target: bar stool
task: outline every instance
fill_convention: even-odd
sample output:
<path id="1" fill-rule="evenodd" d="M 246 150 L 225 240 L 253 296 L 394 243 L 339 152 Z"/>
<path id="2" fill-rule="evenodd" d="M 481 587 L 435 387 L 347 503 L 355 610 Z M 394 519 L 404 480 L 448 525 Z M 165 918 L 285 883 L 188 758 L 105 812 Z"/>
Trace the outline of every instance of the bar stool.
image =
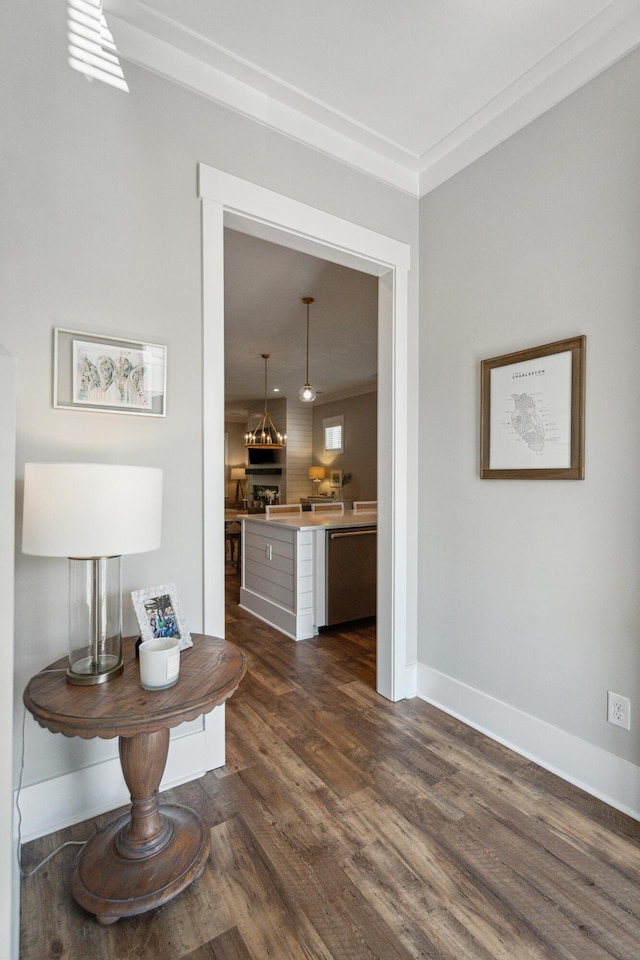
<path id="1" fill-rule="evenodd" d="M 311 510 L 313 514 L 337 514 L 344 515 L 344 502 L 334 501 L 333 502 L 321 503 L 315 502 L 311 504 Z"/>
<path id="2" fill-rule="evenodd" d="M 225 523 L 225 554 L 228 545 L 230 561 L 235 570 L 239 572 L 241 555 L 241 524 L 237 521 L 229 521 Z"/>

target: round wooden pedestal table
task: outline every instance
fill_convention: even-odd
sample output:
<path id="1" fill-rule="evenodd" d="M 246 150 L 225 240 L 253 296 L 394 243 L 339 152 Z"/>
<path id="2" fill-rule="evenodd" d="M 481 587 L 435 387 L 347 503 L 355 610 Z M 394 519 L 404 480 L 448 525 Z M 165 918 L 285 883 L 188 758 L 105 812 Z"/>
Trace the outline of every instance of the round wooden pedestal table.
<path id="1" fill-rule="evenodd" d="M 173 898 L 202 874 L 210 851 L 210 832 L 199 814 L 184 805 L 159 803 L 158 790 L 168 756 L 170 729 L 214 709 L 234 693 L 246 671 L 246 657 L 236 645 L 220 639 L 194 634 L 192 647 L 181 652 L 179 682 L 167 690 L 147 691 L 140 686 L 138 663 L 135 656 L 135 637 L 123 641 L 124 673 L 108 682 L 93 686 L 78 686 L 66 683 L 67 658 L 61 659 L 31 679 L 24 692 L 24 703 L 41 726 L 69 737 L 96 738 L 119 738 L 120 761 L 132 801 L 130 812 L 113 820 L 86 843 L 75 863 L 71 888 L 78 903 L 105 924 L 158 907 Z"/>

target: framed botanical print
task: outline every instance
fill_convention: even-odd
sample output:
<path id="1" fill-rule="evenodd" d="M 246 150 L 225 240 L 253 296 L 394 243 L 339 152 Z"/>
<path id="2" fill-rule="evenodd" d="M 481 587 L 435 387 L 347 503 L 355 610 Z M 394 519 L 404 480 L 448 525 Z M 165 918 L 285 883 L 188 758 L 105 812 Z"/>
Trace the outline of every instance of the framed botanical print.
<path id="1" fill-rule="evenodd" d="M 128 340 L 61 328 L 55 328 L 54 333 L 54 407 L 60 409 L 88 410 L 95 412 L 120 413 L 158 417 L 166 417 L 166 345 Z"/>

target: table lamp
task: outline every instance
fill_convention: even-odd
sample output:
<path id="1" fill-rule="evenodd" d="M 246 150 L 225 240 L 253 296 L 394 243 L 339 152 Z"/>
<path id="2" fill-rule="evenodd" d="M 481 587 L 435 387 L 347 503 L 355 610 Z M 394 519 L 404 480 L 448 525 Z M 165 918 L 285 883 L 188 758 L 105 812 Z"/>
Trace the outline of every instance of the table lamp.
<path id="1" fill-rule="evenodd" d="M 25 470 L 22 551 L 31 555 L 69 558 L 69 666 L 66 679 L 70 683 L 84 685 L 100 684 L 117 676 L 123 669 L 122 650 L 121 555 L 150 551 L 160 547 L 162 510 L 162 472 L 160 468 L 89 463 L 26 463 Z"/>
<path id="2" fill-rule="evenodd" d="M 313 483 L 313 494 L 314 496 L 318 488 L 316 486 L 321 480 L 325 479 L 325 468 L 322 466 L 311 466 L 308 470 L 309 479 L 312 479 Z"/>
<path id="3" fill-rule="evenodd" d="M 235 502 L 238 503 L 242 501 L 244 495 L 242 483 L 246 476 L 246 467 L 231 467 L 231 481 L 236 480 Z"/>

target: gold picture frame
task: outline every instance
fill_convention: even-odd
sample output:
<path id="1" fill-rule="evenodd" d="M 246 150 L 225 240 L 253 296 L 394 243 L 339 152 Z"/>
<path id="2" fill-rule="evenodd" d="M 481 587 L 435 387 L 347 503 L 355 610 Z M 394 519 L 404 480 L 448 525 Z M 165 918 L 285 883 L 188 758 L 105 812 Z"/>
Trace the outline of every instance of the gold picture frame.
<path id="1" fill-rule="evenodd" d="M 578 336 L 486 360 L 481 362 L 481 408 L 480 475 L 481 479 L 584 479 L 586 336 Z"/>

